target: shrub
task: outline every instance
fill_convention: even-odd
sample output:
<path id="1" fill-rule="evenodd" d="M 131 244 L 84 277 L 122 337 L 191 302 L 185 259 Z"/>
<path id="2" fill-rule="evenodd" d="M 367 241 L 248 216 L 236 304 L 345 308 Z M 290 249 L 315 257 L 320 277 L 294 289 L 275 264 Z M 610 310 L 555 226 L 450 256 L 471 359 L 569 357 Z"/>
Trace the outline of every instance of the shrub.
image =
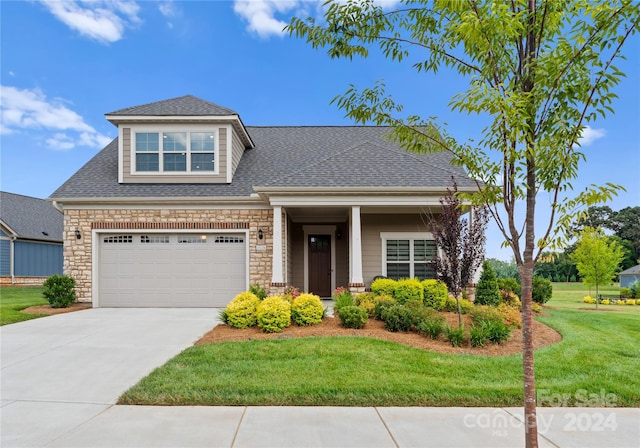
<path id="1" fill-rule="evenodd" d="M 441 316 L 437 316 L 432 319 L 428 319 L 424 320 L 418 324 L 417 328 L 418 332 L 426 335 L 432 339 L 438 339 L 439 335 L 442 333 L 444 325 L 444 320 Z"/>
<path id="2" fill-rule="evenodd" d="M 364 327 L 368 319 L 367 311 L 363 308 L 358 306 L 346 306 L 341 309 L 339 313 L 339 317 L 344 327 L 349 328 L 359 329 Z"/>
<path id="3" fill-rule="evenodd" d="M 422 283 L 417 279 L 404 279 L 397 282 L 394 294 L 394 296 L 399 303 L 403 304 L 409 300 L 416 300 L 422 303 L 424 298 L 423 287 Z"/>
<path id="4" fill-rule="evenodd" d="M 640 299 L 636 299 L 636 305 L 640 305 Z"/>
<path id="5" fill-rule="evenodd" d="M 454 328 L 446 324 L 445 329 L 445 338 L 452 346 L 456 347 L 460 347 L 464 342 L 465 337 L 464 334 L 464 327 L 458 327 Z"/>
<path id="6" fill-rule="evenodd" d="M 297 296 L 293 301 L 291 307 L 291 318 L 296 324 L 301 326 L 312 325 L 321 323 L 324 313 L 322 302 L 319 296 L 313 294 L 305 293 Z"/>
<path id="7" fill-rule="evenodd" d="M 371 318 L 375 316 L 375 308 L 376 298 L 373 293 L 363 293 L 355 296 L 355 302 L 356 306 L 359 306 L 363 308 L 367 311 L 367 315 Z"/>
<path id="8" fill-rule="evenodd" d="M 385 323 L 385 327 L 388 331 L 395 332 L 407 332 L 412 328 L 414 321 L 414 315 L 411 310 L 401 305 L 396 305 L 385 309 L 382 313 L 382 319 Z"/>
<path id="9" fill-rule="evenodd" d="M 448 295 L 448 290 L 446 284 L 442 281 L 431 279 L 427 279 L 422 282 L 424 293 L 424 304 L 439 311 L 444 308 Z"/>
<path id="10" fill-rule="evenodd" d="M 634 306 L 636 305 L 636 301 L 633 299 L 626 299 L 626 305 L 634 305 Z"/>
<path id="11" fill-rule="evenodd" d="M 341 287 L 335 290 L 332 296 L 334 303 L 334 309 L 339 313 L 342 308 L 348 306 L 354 306 L 355 304 L 354 298 L 351 292 L 345 288 Z"/>
<path id="12" fill-rule="evenodd" d="M 636 299 L 640 298 L 640 280 L 636 280 L 629 285 L 629 289 L 630 289 L 633 295 L 633 296 L 629 298 L 636 298 Z"/>
<path id="13" fill-rule="evenodd" d="M 507 305 L 513 308 L 520 310 L 522 305 L 520 300 L 518 296 L 513 291 L 500 289 L 501 296 L 502 300 L 502 303 Z"/>
<path id="14" fill-rule="evenodd" d="M 223 309 L 218 312 L 218 320 L 223 323 L 226 324 L 228 324 L 228 318 L 227 314 L 226 309 Z"/>
<path id="15" fill-rule="evenodd" d="M 43 285 L 45 288 L 42 295 L 45 297 L 52 308 L 66 308 L 76 301 L 75 281 L 72 277 L 65 275 L 56 275 L 49 276 L 44 282 Z"/>
<path id="16" fill-rule="evenodd" d="M 497 322 L 504 323 L 502 315 L 496 307 L 492 307 L 484 305 L 476 305 L 470 312 L 473 322 L 477 325 L 487 322 Z"/>
<path id="17" fill-rule="evenodd" d="M 616 301 L 616 305 L 626 305 L 626 303 L 624 299 L 620 299 Z"/>
<path id="18" fill-rule="evenodd" d="M 488 331 L 487 327 L 483 325 L 475 326 L 470 328 L 470 345 L 473 347 L 484 347 L 488 342 Z"/>
<path id="19" fill-rule="evenodd" d="M 514 278 L 501 278 L 497 279 L 499 290 L 509 291 L 513 293 L 519 297 L 521 293 L 521 286 L 518 281 Z"/>
<path id="20" fill-rule="evenodd" d="M 249 286 L 249 292 L 253 293 L 259 300 L 265 300 L 263 299 L 267 297 L 267 294 L 266 289 L 257 282 Z"/>
<path id="21" fill-rule="evenodd" d="M 473 308 L 474 306 L 473 302 L 470 301 L 465 299 L 459 299 L 461 311 L 461 314 L 469 314 Z M 456 310 L 457 312 L 457 307 Z"/>
<path id="22" fill-rule="evenodd" d="M 603 305 L 610 305 L 611 301 L 608 299 L 603 299 L 600 303 Z"/>
<path id="23" fill-rule="evenodd" d="M 539 277 L 533 277 L 532 288 L 532 299 L 533 301 L 542 305 L 546 303 L 550 299 L 552 295 L 552 284 L 549 280 Z"/>
<path id="24" fill-rule="evenodd" d="M 371 288 L 372 292 L 376 295 L 385 295 L 389 296 L 394 297 L 395 293 L 395 289 L 397 284 L 396 280 L 384 278 L 380 278 L 372 281 Z"/>
<path id="25" fill-rule="evenodd" d="M 592 297 L 588 296 L 585 296 L 582 301 L 583 303 L 594 304 L 596 303 L 596 299 Z"/>
<path id="26" fill-rule="evenodd" d="M 483 271 L 476 289 L 475 303 L 481 305 L 489 305 L 496 306 L 501 303 L 501 298 L 495 273 L 489 263 L 485 261 L 483 264 Z"/>
<path id="27" fill-rule="evenodd" d="M 492 343 L 499 344 L 509 339 L 511 333 L 511 329 L 504 322 L 492 321 L 487 321 L 482 323 L 482 326 L 486 327 L 488 341 Z"/>
<path id="28" fill-rule="evenodd" d="M 633 292 L 630 288 L 622 287 L 624 288 L 620 288 L 620 297 L 623 298 L 633 298 L 634 296 Z"/>
<path id="29" fill-rule="evenodd" d="M 257 324 L 264 332 L 270 333 L 281 332 L 283 328 L 285 328 L 289 326 L 291 322 L 291 304 L 286 300 L 280 296 L 269 296 L 259 303 L 256 310 Z"/>
<path id="30" fill-rule="evenodd" d="M 444 311 L 453 312 L 457 313 L 458 309 L 458 305 L 456 299 L 450 296 L 446 300 L 445 304 Z M 474 304 L 468 300 L 464 299 L 459 299 L 460 304 L 461 314 L 469 314 L 473 308 Z"/>
<path id="31" fill-rule="evenodd" d="M 532 303 L 532 311 L 536 313 L 538 313 L 542 312 L 542 307 L 540 304 L 533 302 Z"/>
<path id="32" fill-rule="evenodd" d="M 232 301 L 226 307 L 225 312 L 228 326 L 229 325 L 236 328 L 243 328 L 255 326 L 257 322 L 256 317 L 256 310 L 258 305 L 261 301 L 254 293 L 247 291 L 236 295 Z"/>
<path id="33" fill-rule="evenodd" d="M 284 291 L 283 298 L 284 298 L 291 303 L 299 296 L 301 295 L 301 292 L 294 286 L 287 286 Z"/>
<path id="34" fill-rule="evenodd" d="M 510 327 L 515 328 L 522 328 L 522 321 L 521 312 L 517 309 L 508 305 L 503 303 L 497 307 L 497 309 L 503 318 L 503 322 Z"/>
<path id="35" fill-rule="evenodd" d="M 379 320 L 383 320 L 382 315 L 385 310 L 397 304 L 396 300 L 392 297 L 387 295 L 380 295 L 375 298 L 374 314 L 375 318 Z"/>

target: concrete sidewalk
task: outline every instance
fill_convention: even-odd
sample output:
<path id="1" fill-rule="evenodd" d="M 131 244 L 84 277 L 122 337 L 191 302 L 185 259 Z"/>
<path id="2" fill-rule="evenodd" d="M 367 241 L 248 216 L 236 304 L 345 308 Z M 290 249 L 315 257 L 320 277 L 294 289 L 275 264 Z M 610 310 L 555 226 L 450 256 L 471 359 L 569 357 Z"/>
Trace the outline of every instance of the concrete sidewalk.
<path id="1" fill-rule="evenodd" d="M 46 446 L 52 447 L 332 447 L 524 447 L 524 431 L 522 423 L 522 410 L 518 408 L 392 408 L 296 407 L 171 407 L 113 406 L 99 415 L 65 434 Z M 608 408 L 539 408 L 540 447 L 614 447 L 637 448 L 640 444 L 640 409 Z"/>

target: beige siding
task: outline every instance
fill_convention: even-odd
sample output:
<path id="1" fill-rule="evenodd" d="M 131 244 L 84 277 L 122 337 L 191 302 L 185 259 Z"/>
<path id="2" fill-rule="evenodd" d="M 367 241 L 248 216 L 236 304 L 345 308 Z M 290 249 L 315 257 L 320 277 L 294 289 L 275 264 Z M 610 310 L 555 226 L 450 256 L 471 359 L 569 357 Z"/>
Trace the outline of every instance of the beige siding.
<path id="1" fill-rule="evenodd" d="M 131 174 L 132 158 L 135 156 L 132 147 L 131 128 L 123 128 L 123 179 L 124 183 L 226 183 L 227 151 L 226 128 L 220 128 L 218 134 L 218 166 L 219 174 L 214 174 L 193 175 L 189 174 L 182 175 L 170 174 L 157 174 L 151 175 Z"/>
<path id="2" fill-rule="evenodd" d="M 362 215 L 361 219 L 362 229 L 362 245 L 363 267 L 363 275 L 365 284 L 369 287 L 375 276 L 382 274 L 382 242 L 380 236 L 380 232 L 424 232 L 429 231 L 429 227 L 423 222 L 423 216 L 416 214 L 403 214 L 399 215 Z"/>
<path id="3" fill-rule="evenodd" d="M 236 133 L 237 132 L 232 132 L 232 157 L 233 155 L 232 164 L 232 176 L 234 175 L 239 164 L 245 149 L 245 147 Z"/>

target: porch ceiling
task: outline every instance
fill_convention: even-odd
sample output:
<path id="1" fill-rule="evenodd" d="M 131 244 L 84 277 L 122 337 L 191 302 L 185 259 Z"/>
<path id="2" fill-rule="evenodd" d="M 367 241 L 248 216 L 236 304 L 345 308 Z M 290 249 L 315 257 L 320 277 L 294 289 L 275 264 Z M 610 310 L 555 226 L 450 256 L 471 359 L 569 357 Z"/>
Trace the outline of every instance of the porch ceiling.
<path id="1" fill-rule="evenodd" d="M 351 207 L 325 207 L 318 206 L 314 207 L 285 207 L 290 218 L 294 222 L 345 222 L 348 220 Z M 408 206 L 367 206 L 361 208 L 361 214 L 416 214 L 429 213 L 438 214 L 440 211 L 440 206 L 426 206 L 422 207 Z"/>

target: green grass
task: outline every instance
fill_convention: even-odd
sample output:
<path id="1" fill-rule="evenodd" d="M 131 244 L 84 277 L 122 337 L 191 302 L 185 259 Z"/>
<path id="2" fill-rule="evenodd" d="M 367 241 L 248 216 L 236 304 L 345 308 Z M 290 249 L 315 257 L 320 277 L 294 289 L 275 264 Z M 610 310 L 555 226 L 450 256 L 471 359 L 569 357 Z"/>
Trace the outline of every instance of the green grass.
<path id="1" fill-rule="evenodd" d="M 47 302 L 42 295 L 44 288 L 40 286 L 14 286 L 10 287 L 0 287 L 0 325 L 5 325 L 32 319 L 45 316 L 40 314 L 29 314 L 23 313 L 20 311 L 31 306 L 46 305 Z"/>
<path id="2" fill-rule="evenodd" d="M 390 342 L 358 337 L 335 337 L 218 343 L 189 348 L 142 380 L 119 399 L 120 404 L 177 405 L 300 405 L 371 406 L 520 406 L 522 402 L 521 356 L 491 357 L 472 355 L 447 355 L 408 347 Z M 576 295 L 563 287 L 556 289 L 546 316 L 539 319 L 563 333 L 563 342 L 536 351 L 536 372 L 539 395 L 548 401 L 566 397 L 568 405 L 585 405 L 585 396 L 592 398 L 614 393 L 615 406 L 640 407 L 640 378 L 637 374 L 640 333 L 640 307 L 618 312 L 595 312 L 578 310 Z"/>
<path id="3" fill-rule="evenodd" d="M 579 310 L 577 309 L 591 308 L 595 309 L 595 304 L 588 304 L 581 301 L 586 296 L 595 296 L 595 288 L 590 288 L 581 283 L 553 283 L 553 294 L 551 299 L 546 305 L 552 308 L 558 309 Z M 604 310 L 614 311 L 618 313 L 640 314 L 640 306 L 599 305 L 599 309 Z M 612 285 L 604 286 L 599 286 L 599 293 L 604 297 L 619 297 L 619 287 L 617 283 Z"/>

